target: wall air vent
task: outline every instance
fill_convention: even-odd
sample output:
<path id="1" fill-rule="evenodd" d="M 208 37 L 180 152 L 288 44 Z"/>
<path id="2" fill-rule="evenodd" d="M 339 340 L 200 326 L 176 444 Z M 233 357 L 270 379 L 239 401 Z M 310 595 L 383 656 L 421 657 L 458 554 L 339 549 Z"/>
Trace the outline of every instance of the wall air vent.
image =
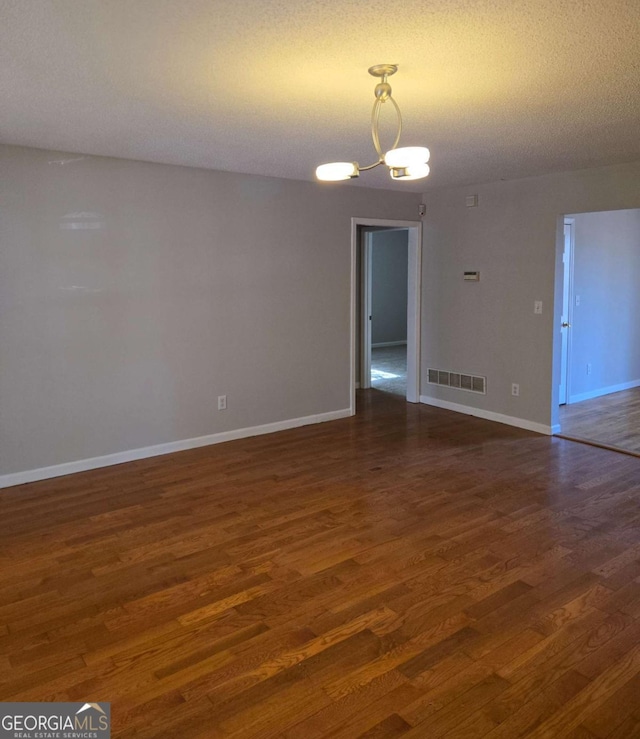
<path id="1" fill-rule="evenodd" d="M 428 383 L 438 385 L 445 386 L 470 392 L 482 394 L 486 394 L 486 377 L 457 372 L 446 371 L 428 368 Z"/>

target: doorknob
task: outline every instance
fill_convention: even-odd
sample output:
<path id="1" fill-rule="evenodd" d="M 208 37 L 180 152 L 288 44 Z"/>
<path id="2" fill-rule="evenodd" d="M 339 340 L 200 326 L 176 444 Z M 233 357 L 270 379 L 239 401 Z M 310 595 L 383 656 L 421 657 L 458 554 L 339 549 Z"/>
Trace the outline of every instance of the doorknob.
<path id="1" fill-rule="evenodd" d="M 562 322 L 561 326 L 564 328 L 572 327 L 571 326 L 571 324 L 567 322 Z"/>

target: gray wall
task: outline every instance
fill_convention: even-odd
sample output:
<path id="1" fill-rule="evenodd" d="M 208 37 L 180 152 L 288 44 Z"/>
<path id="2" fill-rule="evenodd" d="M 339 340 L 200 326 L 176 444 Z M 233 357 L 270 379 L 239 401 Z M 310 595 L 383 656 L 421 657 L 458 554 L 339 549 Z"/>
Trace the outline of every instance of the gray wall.
<path id="1" fill-rule="evenodd" d="M 408 266 L 408 230 L 392 230 L 390 231 L 376 231 L 372 235 L 372 345 L 383 343 L 407 341 L 407 288 Z"/>
<path id="2" fill-rule="evenodd" d="M 333 186 L 188 168 L 2 146 L 0 152 L 0 475 L 185 439 L 344 409 L 350 406 L 350 241 L 352 216 L 406 219 L 414 217 L 421 196 L 341 185 Z M 226 393 L 229 410 L 217 412 L 216 398 Z"/>
<path id="3" fill-rule="evenodd" d="M 414 219 L 419 198 L 412 194 L 283 180 L 96 157 L 58 163 L 78 156 L 14 147 L 0 147 L 0 475 L 179 440 L 344 409 L 349 407 L 350 219 L 354 217 Z M 640 163 L 479 186 L 429 191 L 424 223 L 422 394 L 548 425 L 557 407 L 559 337 L 552 305 L 562 297 L 555 275 L 561 256 L 563 214 L 640 207 Z M 428 365 L 488 375 L 488 394 L 482 397 L 426 384 Z M 481 283 L 463 283 L 463 270 L 481 269 Z M 479 193 L 479 208 L 465 208 L 465 195 Z M 229 410 L 217 412 L 216 397 L 227 394 Z M 521 382 L 521 398 L 510 397 L 510 382 Z M 544 300 L 544 315 L 533 315 L 533 300 Z"/>
<path id="4" fill-rule="evenodd" d="M 428 191 L 423 198 L 428 210 L 424 220 L 422 346 L 422 395 L 549 426 L 557 420 L 560 331 L 553 304 L 561 305 L 561 285 L 556 280 L 556 268 L 561 264 L 562 216 L 568 213 L 635 208 L 640 207 L 640 162 L 476 186 Z M 427 384 L 426 369 L 430 366 L 488 376 L 486 397 Z M 464 270 L 481 270 L 480 283 L 462 282 Z M 465 208 L 465 196 L 478 193 L 479 207 Z M 543 315 L 533 315 L 534 300 L 543 300 Z M 512 382 L 520 383 L 520 398 L 510 396 Z"/>
<path id="5" fill-rule="evenodd" d="M 581 304 L 572 307 L 570 387 L 571 401 L 585 395 L 593 396 L 615 386 L 640 381 L 640 209 L 630 210 L 579 214 L 575 215 L 574 296 L 579 296 Z M 587 364 L 591 364 L 591 374 L 587 375 Z"/>

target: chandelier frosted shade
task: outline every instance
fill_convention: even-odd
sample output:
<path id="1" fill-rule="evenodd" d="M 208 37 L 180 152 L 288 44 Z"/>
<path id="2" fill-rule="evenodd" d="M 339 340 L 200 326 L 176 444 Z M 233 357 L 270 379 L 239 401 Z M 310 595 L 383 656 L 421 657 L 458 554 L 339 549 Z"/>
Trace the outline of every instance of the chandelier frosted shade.
<path id="1" fill-rule="evenodd" d="M 384 159 L 385 164 L 391 168 L 400 168 L 417 167 L 421 165 L 425 165 L 429 161 L 430 155 L 429 149 L 425 147 L 404 147 L 390 150 L 385 154 Z"/>
<path id="2" fill-rule="evenodd" d="M 398 105 L 392 96 L 392 91 L 387 79 L 397 71 L 397 65 L 386 64 L 372 66 L 368 71 L 371 75 L 382 79 L 376 86 L 374 92 L 376 99 L 373 108 L 371 120 L 371 133 L 374 147 L 379 159 L 371 165 L 360 166 L 355 162 L 335 162 L 321 165 L 316 168 L 316 179 L 323 181 L 340 181 L 359 177 L 360 172 L 372 169 L 382 164 L 386 165 L 393 180 L 411 180 L 420 179 L 429 175 L 430 169 L 427 163 L 430 157 L 429 149 L 425 147 L 405 147 L 397 148 L 402 131 L 402 118 Z M 397 117 L 397 129 L 395 139 L 390 150 L 383 155 L 380 142 L 379 123 L 381 108 L 387 101 L 391 102 Z"/>
<path id="3" fill-rule="evenodd" d="M 429 175 L 430 169 L 429 165 L 425 163 L 421 163 L 402 168 L 394 167 L 390 169 L 391 178 L 395 180 L 412 180 L 421 179 Z"/>
<path id="4" fill-rule="evenodd" d="M 321 165 L 316 168 L 316 176 L 319 180 L 326 181 L 342 181 L 358 176 L 359 172 L 357 163 L 351 162 L 335 162 Z"/>

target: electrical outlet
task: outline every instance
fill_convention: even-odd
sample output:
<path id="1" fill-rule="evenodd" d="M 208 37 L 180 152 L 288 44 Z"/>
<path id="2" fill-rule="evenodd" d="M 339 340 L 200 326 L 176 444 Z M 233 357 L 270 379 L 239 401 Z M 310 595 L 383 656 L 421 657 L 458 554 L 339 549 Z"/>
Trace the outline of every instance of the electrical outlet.
<path id="1" fill-rule="evenodd" d="M 520 388 L 518 383 L 512 383 L 511 390 L 511 395 L 515 397 L 519 397 L 520 393 Z"/>
<path id="2" fill-rule="evenodd" d="M 534 314 L 540 315 L 543 311 L 542 308 L 543 304 L 542 301 L 535 301 L 534 304 Z"/>
<path id="3" fill-rule="evenodd" d="M 581 302 L 580 295 L 575 295 L 575 306 L 578 307 L 579 307 Z"/>
<path id="4" fill-rule="evenodd" d="M 591 375 L 592 373 L 592 365 L 591 363 L 587 363 L 586 368 L 586 373 L 587 375 Z"/>
<path id="5" fill-rule="evenodd" d="M 222 396 L 218 396 L 218 410 L 226 410 L 227 408 L 227 396 L 225 395 L 220 395 Z"/>

